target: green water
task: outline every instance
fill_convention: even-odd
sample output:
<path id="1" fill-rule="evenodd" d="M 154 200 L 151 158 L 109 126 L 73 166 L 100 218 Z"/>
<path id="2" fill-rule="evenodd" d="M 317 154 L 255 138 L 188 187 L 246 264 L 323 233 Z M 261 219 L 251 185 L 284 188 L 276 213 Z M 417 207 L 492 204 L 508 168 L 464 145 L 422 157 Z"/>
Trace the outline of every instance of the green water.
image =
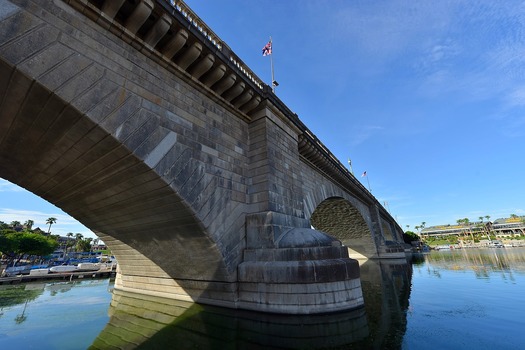
<path id="1" fill-rule="evenodd" d="M 0 286 L 0 349 L 273 349 L 522 349 L 525 343 L 522 332 L 525 328 L 525 248 L 506 249 L 481 249 L 435 252 L 416 258 L 413 264 L 406 264 L 401 260 L 369 261 L 361 265 L 362 283 L 366 306 L 358 310 L 328 315 L 302 316 L 271 315 L 238 310 L 225 309 L 113 291 L 109 279 L 11 286 Z"/>
<path id="2" fill-rule="evenodd" d="M 107 312 L 111 299 L 111 294 L 108 290 L 110 286 L 109 279 L 102 280 L 88 280 L 77 282 L 31 283 L 12 286 L 8 285 L 0 285 L 0 349 L 86 349 L 102 330 L 109 319 Z"/>

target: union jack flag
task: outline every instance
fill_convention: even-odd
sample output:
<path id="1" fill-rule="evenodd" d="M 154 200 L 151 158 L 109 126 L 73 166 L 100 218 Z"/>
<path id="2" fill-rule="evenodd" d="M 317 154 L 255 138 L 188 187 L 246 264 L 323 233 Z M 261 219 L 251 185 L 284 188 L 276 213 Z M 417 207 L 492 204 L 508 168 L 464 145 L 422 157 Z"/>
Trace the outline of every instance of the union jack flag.
<path id="1" fill-rule="evenodd" d="M 272 42 L 270 41 L 263 47 L 262 51 L 262 55 L 264 56 L 271 55 L 272 53 Z"/>

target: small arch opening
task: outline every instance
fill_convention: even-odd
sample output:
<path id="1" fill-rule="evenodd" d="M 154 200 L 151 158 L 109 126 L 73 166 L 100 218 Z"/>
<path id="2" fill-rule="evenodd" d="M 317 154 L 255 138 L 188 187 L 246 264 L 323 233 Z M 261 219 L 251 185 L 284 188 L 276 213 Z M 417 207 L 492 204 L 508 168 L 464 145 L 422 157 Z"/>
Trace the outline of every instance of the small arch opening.
<path id="1" fill-rule="evenodd" d="M 344 245 L 348 247 L 350 257 L 356 259 L 367 259 L 377 255 L 377 249 L 370 228 L 362 215 L 356 207 L 346 199 L 339 197 L 331 197 L 320 203 L 312 214 L 310 220 L 311 225 L 316 229 L 326 233 L 341 241 Z"/>

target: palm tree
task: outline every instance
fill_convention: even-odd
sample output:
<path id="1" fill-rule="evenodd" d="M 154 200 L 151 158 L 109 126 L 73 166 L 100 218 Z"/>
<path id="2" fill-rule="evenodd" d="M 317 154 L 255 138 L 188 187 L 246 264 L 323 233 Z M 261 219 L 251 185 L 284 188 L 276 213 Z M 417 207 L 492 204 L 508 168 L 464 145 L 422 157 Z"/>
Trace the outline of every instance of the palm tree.
<path id="1" fill-rule="evenodd" d="M 29 231 L 31 230 L 34 223 L 34 221 L 32 220 L 27 220 L 24 224 L 27 230 Z"/>
<path id="2" fill-rule="evenodd" d="M 49 226 L 48 230 L 48 234 L 50 233 L 50 229 L 52 224 L 56 223 L 57 219 L 53 217 L 49 217 L 46 221 L 46 224 L 50 225 Z"/>
<path id="3" fill-rule="evenodd" d="M 94 238 L 89 237 L 87 238 L 83 238 L 77 241 L 77 246 L 76 244 L 77 251 L 84 252 L 91 251 L 91 243 L 93 239 Z"/>
<path id="4" fill-rule="evenodd" d="M 472 241 L 473 244 L 474 242 L 474 240 L 471 228 L 471 223 L 469 219 L 468 218 L 464 218 L 466 219 L 463 219 L 463 221 L 467 227 L 468 233 L 470 234 Z"/>
<path id="5" fill-rule="evenodd" d="M 99 238 L 95 238 L 93 241 L 93 246 L 98 246 L 99 240 Z"/>
<path id="6" fill-rule="evenodd" d="M 75 241 L 74 246 L 76 251 L 78 252 L 79 250 L 79 242 L 83 239 L 83 235 L 80 233 L 76 233 L 75 236 Z"/>
<path id="7" fill-rule="evenodd" d="M 490 217 L 492 216 L 488 215 L 485 215 L 485 219 L 486 218 L 488 223 L 487 226 L 487 234 L 489 237 L 490 240 L 490 232 L 492 225 L 490 222 Z"/>
<path id="8" fill-rule="evenodd" d="M 67 251 L 70 246 L 70 238 L 71 238 L 75 235 L 71 232 L 67 233 L 66 235 L 68 239 L 66 241 L 65 248 L 65 252 L 67 255 Z"/>
<path id="9" fill-rule="evenodd" d="M 420 226 L 421 232 L 422 234 L 422 232 L 425 227 L 426 222 L 423 221 Z"/>
<path id="10" fill-rule="evenodd" d="M 484 224 L 484 217 L 482 216 L 479 217 L 480 223 L 480 228 L 481 228 L 483 233 L 485 233 L 486 232 L 486 228 Z"/>

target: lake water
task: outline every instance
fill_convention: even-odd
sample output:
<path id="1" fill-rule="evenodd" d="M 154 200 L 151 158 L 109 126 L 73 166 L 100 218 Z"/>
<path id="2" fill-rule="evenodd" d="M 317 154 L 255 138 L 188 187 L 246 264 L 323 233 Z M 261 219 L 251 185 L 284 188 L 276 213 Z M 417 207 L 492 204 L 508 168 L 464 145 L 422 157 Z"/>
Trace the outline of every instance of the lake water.
<path id="1" fill-rule="evenodd" d="M 525 349 L 525 248 L 505 249 L 478 249 L 434 252 L 415 258 L 411 265 L 398 260 L 369 261 L 361 265 L 362 284 L 366 307 L 350 312 L 313 316 L 295 316 L 273 315 L 226 309 L 156 298 L 147 298 L 112 290 L 111 280 L 91 280 L 10 286 L 0 286 L 0 349 L 274 349 Z"/>

